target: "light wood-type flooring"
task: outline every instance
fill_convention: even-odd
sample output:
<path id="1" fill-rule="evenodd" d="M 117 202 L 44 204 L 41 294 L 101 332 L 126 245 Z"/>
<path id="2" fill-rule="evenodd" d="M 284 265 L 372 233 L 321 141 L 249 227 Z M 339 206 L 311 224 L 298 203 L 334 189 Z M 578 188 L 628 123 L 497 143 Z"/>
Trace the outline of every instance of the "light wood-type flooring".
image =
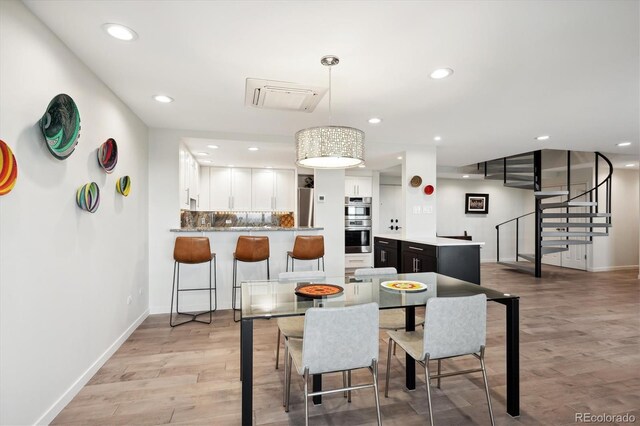
<path id="1" fill-rule="evenodd" d="M 494 410 L 497 425 L 525 424 L 534 425 L 573 424 L 577 412 L 600 414 L 632 413 L 640 424 L 640 282 L 637 270 L 593 273 L 544 266 L 544 277 L 540 279 L 493 264 L 483 264 L 482 285 L 520 296 L 521 417 L 514 419 L 505 414 L 505 391 L 504 306 L 489 302 L 488 315 L 487 366 Z M 240 425 L 241 387 L 239 380 L 239 325 L 233 322 L 230 310 L 216 313 L 213 325 L 191 324 L 173 329 L 168 326 L 168 315 L 150 315 L 57 417 L 53 424 L 136 424 Z M 293 375 L 291 411 L 285 414 L 281 404 L 284 369 L 274 370 L 276 326 L 273 320 L 255 322 L 254 389 L 254 424 L 304 425 L 304 410 L 301 379 Z M 383 397 L 386 355 L 386 335 L 380 333 L 380 397 L 383 425 L 426 425 L 428 415 L 423 373 L 418 375 L 416 391 L 404 390 L 404 355 L 400 350 L 392 362 L 390 398 Z M 441 389 L 434 389 L 433 397 L 435 423 L 441 425 L 490 424 L 480 374 L 443 379 Z M 310 406 L 311 425 L 355 425 L 375 423 L 374 397 L 371 389 L 354 392 L 351 404 L 339 394 L 325 396 L 322 406 Z M 443 370 L 466 369 L 478 361 L 458 359 L 443 362 Z M 354 383 L 371 377 L 364 371 L 354 375 Z M 325 379 L 325 385 L 339 384 L 339 377 Z"/>

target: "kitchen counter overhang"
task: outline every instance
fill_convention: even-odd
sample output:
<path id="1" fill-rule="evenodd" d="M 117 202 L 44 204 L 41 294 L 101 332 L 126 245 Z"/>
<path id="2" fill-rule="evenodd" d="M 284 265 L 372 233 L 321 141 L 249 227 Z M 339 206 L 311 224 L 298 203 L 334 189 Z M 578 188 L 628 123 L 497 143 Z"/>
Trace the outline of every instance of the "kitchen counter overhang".
<path id="1" fill-rule="evenodd" d="M 258 226 L 254 227 L 205 227 L 183 228 L 174 228 L 169 231 L 174 232 L 250 232 L 254 231 L 257 232 L 268 232 L 291 231 L 319 231 L 325 229 L 322 227 L 293 227 L 263 226 Z"/>

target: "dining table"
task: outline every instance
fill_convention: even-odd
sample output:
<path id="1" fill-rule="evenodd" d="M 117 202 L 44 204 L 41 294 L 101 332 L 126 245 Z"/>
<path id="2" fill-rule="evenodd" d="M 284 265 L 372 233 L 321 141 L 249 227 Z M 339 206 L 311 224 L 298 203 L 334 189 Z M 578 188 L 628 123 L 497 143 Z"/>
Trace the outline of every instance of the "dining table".
<path id="1" fill-rule="evenodd" d="M 428 299 L 436 297 L 460 297 L 485 294 L 488 301 L 505 305 L 506 335 L 506 412 L 515 418 L 520 415 L 519 350 L 519 296 L 492 289 L 433 272 L 419 273 L 366 276 L 368 277 L 336 276 L 317 279 L 245 281 L 241 284 L 241 305 L 240 348 L 242 392 L 242 425 L 251 425 L 253 417 L 253 321 L 258 320 L 268 320 L 282 317 L 303 316 L 308 309 L 314 307 L 343 307 L 376 302 L 380 310 L 391 309 L 405 309 L 405 330 L 415 331 L 415 308 L 426 306 Z M 344 289 L 337 294 L 329 296 L 299 296 L 295 291 L 308 284 L 325 284 L 336 285 Z M 416 386 L 415 360 L 406 353 L 406 369 L 405 386 L 412 391 Z M 414 290 L 399 290 L 388 288 L 393 281 L 412 281 L 422 284 L 421 288 Z M 322 389 L 322 375 L 314 375 L 312 379 L 314 392 Z M 321 404 L 321 396 L 316 396 L 312 398 L 315 404 Z"/>

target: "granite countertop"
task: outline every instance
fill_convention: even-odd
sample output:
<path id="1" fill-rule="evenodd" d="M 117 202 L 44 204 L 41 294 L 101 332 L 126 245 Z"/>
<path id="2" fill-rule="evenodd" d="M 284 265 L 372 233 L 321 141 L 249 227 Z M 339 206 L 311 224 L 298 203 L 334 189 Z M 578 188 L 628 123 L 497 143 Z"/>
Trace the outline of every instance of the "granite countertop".
<path id="1" fill-rule="evenodd" d="M 174 232 L 240 232 L 255 231 L 260 232 L 283 231 L 313 231 L 324 230 L 324 227 L 294 227 L 286 228 L 278 226 L 257 226 L 253 227 L 204 227 L 182 228 L 174 228 L 169 231 Z"/>
<path id="2" fill-rule="evenodd" d="M 373 236 L 382 238 L 415 243 L 436 246 L 447 246 L 484 245 L 484 242 L 453 239 L 449 238 L 435 237 L 407 236 L 402 233 L 396 234 L 378 234 Z"/>

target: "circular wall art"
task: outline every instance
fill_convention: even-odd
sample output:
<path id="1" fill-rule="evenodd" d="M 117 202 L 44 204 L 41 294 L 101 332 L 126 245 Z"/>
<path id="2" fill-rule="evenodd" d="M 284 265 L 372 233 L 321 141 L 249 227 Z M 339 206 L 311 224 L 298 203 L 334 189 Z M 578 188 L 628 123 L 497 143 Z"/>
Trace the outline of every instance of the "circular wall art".
<path id="1" fill-rule="evenodd" d="M 422 178 L 420 176 L 416 175 L 412 177 L 410 181 L 410 185 L 415 188 L 420 186 L 422 182 Z"/>
<path id="2" fill-rule="evenodd" d="M 0 140 L 0 196 L 7 194 L 13 189 L 17 180 L 17 161 L 9 146 L 4 141 Z"/>
<path id="3" fill-rule="evenodd" d="M 40 121 L 40 126 L 47 143 L 47 146 L 52 155 L 59 160 L 63 160 L 71 155 L 77 145 L 81 126 L 79 112 L 75 103 L 71 97 L 65 94 L 59 94 L 53 98 L 49 104 L 45 113 Z"/>
<path id="4" fill-rule="evenodd" d="M 426 185 L 424 188 L 424 193 L 427 195 L 432 195 L 434 191 L 434 187 L 431 185 Z"/>
<path id="5" fill-rule="evenodd" d="M 97 152 L 98 162 L 100 166 L 104 169 L 106 173 L 112 173 L 117 163 L 118 157 L 118 150 L 116 141 L 112 138 L 108 138 L 99 148 Z"/>
<path id="6" fill-rule="evenodd" d="M 76 200 L 77 204 L 80 208 L 89 212 L 93 213 L 98 209 L 100 201 L 100 194 L 98 185 L 94 182 L 91 182 L 84 185 L 79 188 L 76 193 Z"/>
<path id="7" fill-rule="evenodd" d="M 128 196 L 130 192 L 131 184 L 131 180 L 129 176 L 126 176 L 119 178 L 117 182 L 116 183 L 116 191 L 119 193 L 124 196 Z"/>

